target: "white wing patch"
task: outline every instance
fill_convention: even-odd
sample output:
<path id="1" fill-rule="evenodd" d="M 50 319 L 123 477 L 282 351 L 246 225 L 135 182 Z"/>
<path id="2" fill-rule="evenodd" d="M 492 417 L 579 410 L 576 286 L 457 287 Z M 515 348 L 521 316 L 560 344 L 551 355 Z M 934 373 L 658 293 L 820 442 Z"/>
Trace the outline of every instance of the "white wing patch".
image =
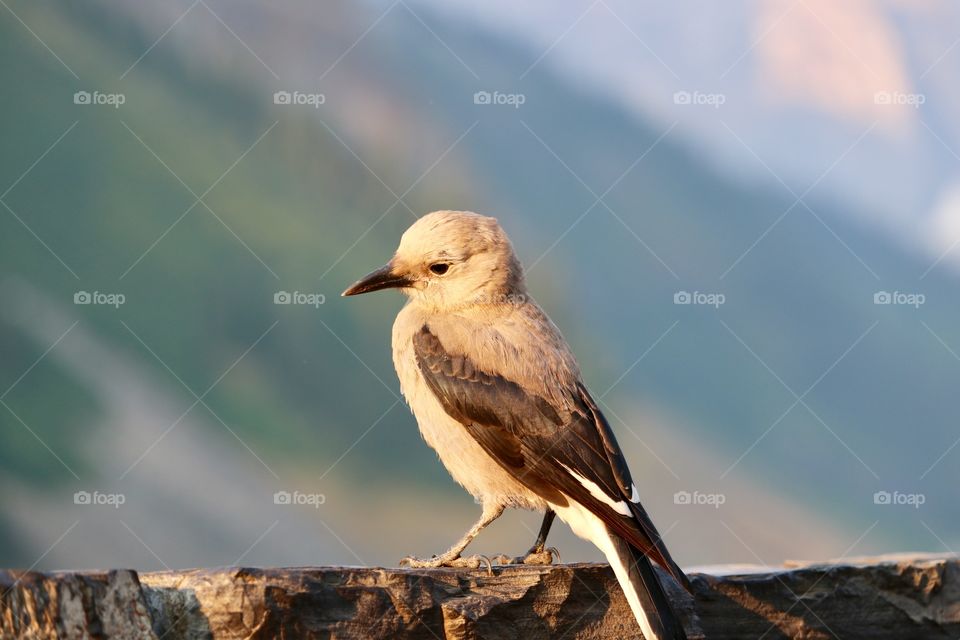
<path id="1" fill-rule="evenodd" d="M 630 501 L 635 504 L 640 502 L 640 497 L 637 489 L 635 484 L 631 484 L 631 496 Z"/>
<path id="2" fill-rule="evenodd" d="M 602 490 L 600 486 L 567 466 L 561 463 L 564 468 L 582 484 L 593 497 L 607 505 L 622 516 L 631 516 L 630 509 L 626 502 L 622 500 L 616 502 Z M 634 495 L 636 495 L 636 490 L 634 486 Z"/>

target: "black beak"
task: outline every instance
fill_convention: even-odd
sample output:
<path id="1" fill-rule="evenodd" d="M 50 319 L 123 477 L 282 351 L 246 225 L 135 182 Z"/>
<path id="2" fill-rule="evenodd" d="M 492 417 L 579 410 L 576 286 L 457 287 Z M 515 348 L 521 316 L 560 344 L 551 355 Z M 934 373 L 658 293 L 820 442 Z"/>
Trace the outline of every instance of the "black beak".
<path id="1" fill-rule="evenodd" d="M 370 292 L 390 288 L 403 288 L 411 285 L 412 281 L 405 276 L 395 273 L 391 264 L 387 265 L 369 274 L 346 289 L 341 295 L 344 296 L 351 296 Z"/>

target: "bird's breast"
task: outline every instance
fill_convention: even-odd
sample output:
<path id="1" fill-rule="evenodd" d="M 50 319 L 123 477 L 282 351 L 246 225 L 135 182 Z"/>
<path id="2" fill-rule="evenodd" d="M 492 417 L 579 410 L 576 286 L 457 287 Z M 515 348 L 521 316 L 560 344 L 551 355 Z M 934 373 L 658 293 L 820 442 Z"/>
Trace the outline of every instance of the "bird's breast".
<path id="1" fill-rule="evenodd" d="M 421 435 L 429 446 L 434 449 L 451 476 L 470 493 L 481 500 L 496 500 L 509 506 L 536 509 L 545 509 L 545 502 L 516 480 L 505 470 L 480 446 L 463 425 L 449 415 L 423 379 L 413 347 L 412 336 L 424 325 L 416 319 L 398 317 L 393 336 L 393 357 L 402 392 L 416 418 Z"/>

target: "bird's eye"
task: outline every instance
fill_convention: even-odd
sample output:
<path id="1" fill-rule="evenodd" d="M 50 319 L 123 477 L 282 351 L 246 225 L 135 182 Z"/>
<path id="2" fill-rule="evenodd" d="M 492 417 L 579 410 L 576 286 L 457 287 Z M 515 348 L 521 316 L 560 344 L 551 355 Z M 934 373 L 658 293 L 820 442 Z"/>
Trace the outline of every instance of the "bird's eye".
<path id="1" fill-rule="evenodd" d="M 448 270 L 450 265 L 446 263 L 433 263 L 429 268 L 431 272 L 437 275 L 441 275 L 445 274 Z"/>

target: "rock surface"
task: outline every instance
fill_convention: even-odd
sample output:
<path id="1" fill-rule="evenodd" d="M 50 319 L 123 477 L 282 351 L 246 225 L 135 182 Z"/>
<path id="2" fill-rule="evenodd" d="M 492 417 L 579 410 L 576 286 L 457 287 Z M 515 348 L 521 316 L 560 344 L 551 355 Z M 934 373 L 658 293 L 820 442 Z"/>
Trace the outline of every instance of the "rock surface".
<path id="1" fill-rule="evenodd" d="M 223 568 L 136 574 L 129 570 L 66 573 L 0 571 L 0 638 L 133 638 L 173 640 L 204 638 L 245 638 L 522 639 L 555 638 L 584 639 L 636 638 L 641 637 L 614 576 L 606 565 L 578 564 L 547 567 L 496 567 L 492 576 L 481 570 L 314 567 L 265 569 Z M 670 594 L 691 638 L 752 638 L 960 638 L 960 560 L 954 557 L 915 555 L 786 567 L 780 570 L 726 569 L 723 575 L 693 574 L 694 598 L 675 587 Z"/>

